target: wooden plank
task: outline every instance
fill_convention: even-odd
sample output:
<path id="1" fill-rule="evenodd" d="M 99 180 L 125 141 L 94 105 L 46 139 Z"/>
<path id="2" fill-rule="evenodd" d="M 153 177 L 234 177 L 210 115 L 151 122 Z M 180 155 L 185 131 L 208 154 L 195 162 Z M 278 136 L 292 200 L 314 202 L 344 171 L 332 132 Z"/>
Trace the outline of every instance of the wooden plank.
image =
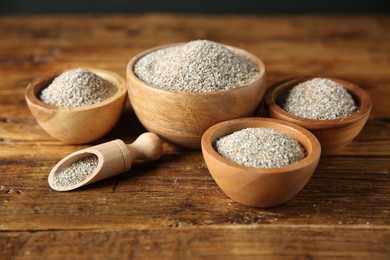
<path id="1" fill-rule="evenodd" d="M 390 251 L 388 244 L 390 237 L 390 229 L 379 230 L 362 227 L 346 228 L 336 226 L 325 228 L 321 226 L 306 227 L 296 226 L 287 227 L 276 225 L 250 225 L 233 228 L 198 228 L 186 227 L 163 229 L 150 229 L 111 231 L 106 230 L 98 231 L 77 231 L 69 232 L 59 230 L 55 232 L 16 232 L 0 234 L 0 247 L 6 259 L 19 258 L 29 258 L 36 255 L 42 258 L 61 258 L 75 256 L 80 259 L 102 258 L 109 259 L 149 259 L 153 258 L 162 259 L 184 259 L 193 258 L 234 259 L 238 258 L 253 259 L 263 258 L 272 259 L 311 259 L 316 258 L 369 259 L 385 259 L 389 257 Z"/>
<path id="2" fill-rule="evenodd" d="M 298 195 L 287 203 L 279 207 L 267 210 L 246 207 L 232 201 L 220 190 L 209 174 L 200 153 L 175 154 L 165 155 L 157 164 L 135 166 L 130 174 L 109 179 L 74 192 L 61 193 L 50 190 L 47 183 L 47 176 L 51 166 L 55 161 L 33 158 L 5 161 L 1 168 L 3 172 L 8 172 L 9 178 L 2 178 L 1 205 L 0 217 L 5 222 L 0 226 L 1 230 L 69 229 L 92 228 L 90 226 L 109 227 L 113 225 L 156 226 L 164 226 L 173 221 L 178 221 L 192 225 L 211 223 L 215 225 L 237 223 L 239 224 L 273 222 L 276 217 L 278 223 L 287 225 L 300 224 L 315 225 L 326 224 L 330 225 L 345 224 L 366 224 L 385 225 L 389 218 L 388 207 L 390 200 L 387 196 L 390 192 L 389 170 L 383 170 L 383 165 L 390 165 L 390 158 L 371 158 L 363 165 L 358 163 L 361 158 L 324 158 L 310 181 Z M 93 216 L 93 222 L 88 221 Z"/>

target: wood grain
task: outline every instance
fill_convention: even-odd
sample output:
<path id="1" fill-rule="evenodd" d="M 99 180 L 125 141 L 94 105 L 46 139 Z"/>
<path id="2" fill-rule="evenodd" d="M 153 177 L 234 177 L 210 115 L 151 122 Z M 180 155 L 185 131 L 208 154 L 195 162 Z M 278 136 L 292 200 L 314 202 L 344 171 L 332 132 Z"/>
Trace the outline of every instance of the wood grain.
<path id="1" fill-rule="evenodd" d="M 285 258 L 361 258 L 388 259 L 390 255 L 388 243 L 390 239 L 390 130 L 390 18 L 385 16 L 229 16 L 146 14 L 142 15 L 92 16 L 36 16 L 0 17 L 0 259 L 69 258 L 165 258 Z M 154 163 L 134 165 L 131 172 L 108 179 L 73 192 L 63 193 L 52 191 L 47 184 L 47 174 L 61 158 L 88 145 L 65 145 L 48 136 L 33 119 L 24 100 L 24 88 L 35 78 L 46 72 L 65 66 L 90 66 L 110 70 L 124 77 L 126 64 L 138 52 L 160 45 L 205 38 L 247 50 L 263 60 L 266 67 L 268 85 L 285 78 L 312 75 L 323 75 L 343 79 L 358 85 L 368 92 L 373 102 L 373 109 L 366 126 L 353 142 L 336 155 L 321 158 L 317 170 L 300 193 L 284 205 L 269 209 L 250 208 L 233 202 L 218 187 L 210 175 L 200 152 L 186 150 L 164 142 L 164 155 Z M 119 138 L 130 144 L 140 134 L 145 131 L 128 105 L 114 130 L 93 145 Z"/>

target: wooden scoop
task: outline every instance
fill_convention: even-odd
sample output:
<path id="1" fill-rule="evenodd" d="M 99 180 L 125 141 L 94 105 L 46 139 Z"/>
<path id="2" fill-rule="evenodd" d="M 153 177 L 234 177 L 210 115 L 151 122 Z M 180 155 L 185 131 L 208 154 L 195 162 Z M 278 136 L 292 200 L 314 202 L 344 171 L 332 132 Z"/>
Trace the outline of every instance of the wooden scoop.
<path id="1" fill-rule="evenodd" d="M 48 182 L 51 188 L 58 191 L 69 191 L 80 187 L 130 170 L 132 164 L 135 160 L 150 161 L 157 160 L 162 154 L 163 150 L 161 140 L 156 134 L 149 132 L 140 135 L 132 144 L 126 144 L 120 139 L 115 140 L 75 152 L 62 159 L 51 171 L 48 178 Z M 54 178 L 63 169 L 80 159 L 87 157 L 95 154 L 98 158 L 98 164 L 94 172 L 84 180 L 76 184 L 67 186 L 60 186 L 56 185 Z"/>

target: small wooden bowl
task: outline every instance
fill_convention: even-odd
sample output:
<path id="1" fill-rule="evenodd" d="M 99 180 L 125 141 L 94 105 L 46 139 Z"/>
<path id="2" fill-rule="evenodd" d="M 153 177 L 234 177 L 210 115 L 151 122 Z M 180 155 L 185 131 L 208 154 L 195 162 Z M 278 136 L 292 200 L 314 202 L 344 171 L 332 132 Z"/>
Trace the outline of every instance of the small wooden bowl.
<path id="1" fill-rule="evenodd" d="M 343 86 L 354 98 L 359 108 L 357 112 L 352 115 L 345 118 L 333 120 L 317 120 L 300 117 L 287 112 L 280 107 L 276 102 L 277 98 L 285 91 L 302 82 L 312 79 L 316 77 L 305 77 L 301 78 L 296 78 L 271 86 L 267 91 L 265 100 L 266 102 L 268 117 L 281 119 L 301 126 L 309 130 L 317 137 L 321 144 L 322 150 L 322 155 L 328 155 L 336 153 L 346 146 L 357 136 L 364 126 L 369 116 L 372 107 L 372 103 L 370 97 L 365 91 L 353 84 L 339 79 L 328 77 L 327 78 L 332 80 Z"/>
<path id="2" fill-rule="evenodd" d="M 140 58 L 151 52 L 161 49 L 177 45 L 179 44 L 172 44 L 153 48 L 139 54 L 129 61 L 127 68 L 127 77 L 129 97 L 138 118 L 146 129 L 157 134 L 171 142 L 189 148 L 200 149 L 200 141 L 203 133 L 211 126 L 219 122 L 253 115 L 264 95 L 266 78 L 264 64 L 255 56 L 243 50 L 227 46 L 228 48 L 245 55 L 258 65 L 259 71 L 259 77 L 252 82 L 248 84 L 229 90 L 205 93 L 174 92 L 161 89 L 151 86 L 137 78 L 133 71 L 134 66 Z"/>
<path id="3" fill-rule="evenodd" d="M 90 105 L 79 107 L 58 107 L 43 103 L 38 97 L 41 91 L 45 88 L 52 82 L 54 78 L 58 76 L 66 70 L 57 71 L 49 73 L 33 81 L 26 89 L 25 96 L 27 103 L 31 112 L 41 127 L 51 136 L 67 144 L 81 144 L 90 142 L 99 139 L 109 132 L 116 124 L 123 110 L 126 100 L 127 93 L 125 80 L 117 74 L 105 70 L 90 68 L 86 68 L 99 76 L 117 86 L 118 90 L 113 96 L 101 102 Z"/>
<path id="4" fill-rule="evenodd" d="M 260 207 L 271 207 L 279 205 L 289 200 L 299 192 L 309 180 L 318 164 L 321 152 L 321 147 L 316 137 L 307 130 L 294 124 L 280 120 L 267 118 L 243 118 L 220 123 L 209 128 L 204 134 L 202 138 L 202 151 L 207 166 L 212 176 L 218 185 L 231 199 L 247 206 Z M 278 168 L 263 168 L 249 167 L 237 164 L 223 157 L 214 149 L 213 144 L 215 141 L 222 137 L 246 128 L 261 128 L 259 127 L 270 128 L 295 138 L 306 148 L 307 156 L 302 160 L 286 167 Z"/>

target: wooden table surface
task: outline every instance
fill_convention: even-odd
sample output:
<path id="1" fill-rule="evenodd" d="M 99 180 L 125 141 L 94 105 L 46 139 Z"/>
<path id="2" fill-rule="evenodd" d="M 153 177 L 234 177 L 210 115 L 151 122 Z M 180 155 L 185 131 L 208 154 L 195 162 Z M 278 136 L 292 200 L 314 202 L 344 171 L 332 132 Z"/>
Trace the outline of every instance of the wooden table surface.
<path id="1" fill-rule="evenodd" d="M 304 259 L 336 257 L 345 258 L 390 259 L 390 16 L 223 16 L 147 14 L 143 15 L 103 16 L 62 16 L 0 17 L 0 259 L 97 258 L 163 259 L 168 258 L 181 259 L 209 257 L 218 259 L 266 257 Z M 200 151 L 184 150 L 164 142 L 164 156 L 156 162 L 135 166 L 130 172 L 72 192 L 55 192 L 48 187 L 47 178 L 50 169 L 65 155 L 89 145 L 65 145 L 48 136 L 38 125 L 30 113 L 24 99 L 25 88 L 32 79 L 50 70 L 64 66 L 91 66 L 111 70 L 125 77 L 125 67 L 130 58 L 142 50 L 164 44 L 194 40 L 209 39 L 245 49 L 261 58 L 265 62 L 268 79 L 267 85 L 292 76 L 317 75 L 331 76 L 356 83 L 368 92 L 373 101 L 373 109 L 368 122 L 358 137 L 337 155 L 322 158 L 312 178 L 299 194 L 284 205 L 269 209 L 250 208 L 231 201 L 219 188 L 209 174 Z M 113 131 L 97 143 L 119 138 L 129 142 L 145 131 L 127 105 L 119 123 Z"/>

